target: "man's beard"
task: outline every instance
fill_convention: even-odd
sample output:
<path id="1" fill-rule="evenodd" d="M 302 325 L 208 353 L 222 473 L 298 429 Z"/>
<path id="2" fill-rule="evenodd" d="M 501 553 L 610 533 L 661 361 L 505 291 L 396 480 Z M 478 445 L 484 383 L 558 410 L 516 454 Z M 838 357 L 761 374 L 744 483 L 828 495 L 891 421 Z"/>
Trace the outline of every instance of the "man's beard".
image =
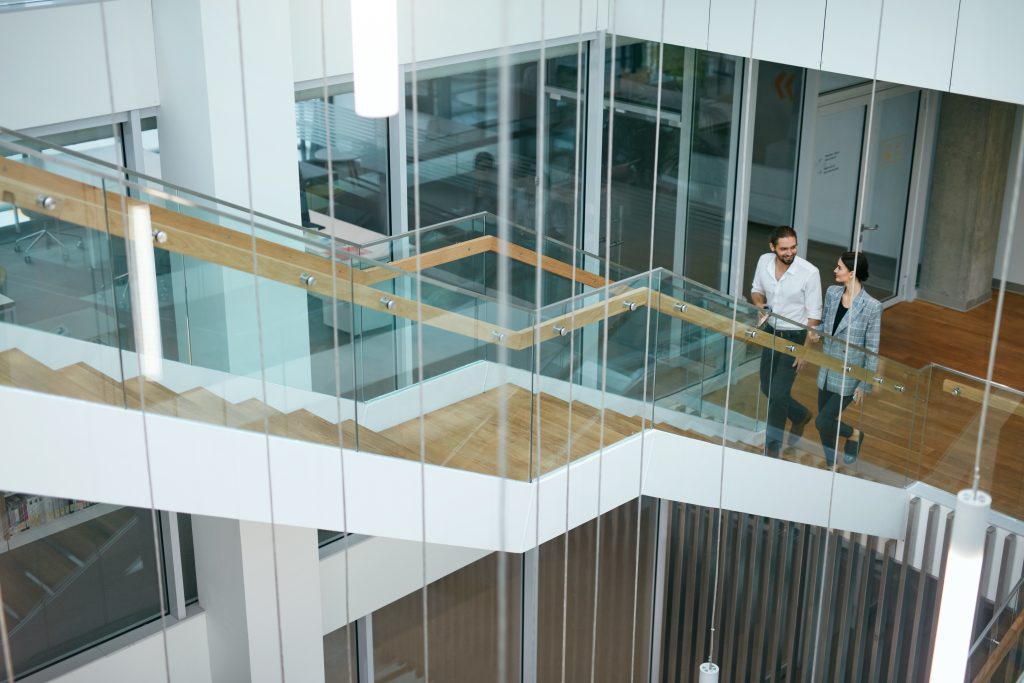
<path id="1" fill-rule="evenodd" d="M 783 256 L 778 254 L 776 254 L 778 260 L 782 262 L 787 265 L 791 265 L 795 258 L 795 254 L 787 256 Z"/>

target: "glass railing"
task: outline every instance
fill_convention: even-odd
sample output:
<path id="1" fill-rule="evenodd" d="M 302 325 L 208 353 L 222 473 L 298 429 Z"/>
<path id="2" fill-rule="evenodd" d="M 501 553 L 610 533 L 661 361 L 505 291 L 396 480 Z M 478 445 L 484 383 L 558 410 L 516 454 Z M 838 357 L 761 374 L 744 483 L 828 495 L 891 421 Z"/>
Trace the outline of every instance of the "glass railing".
<path id="1" fill-rule="evenodd" d="M 367 243 L 362 246 L 361 255 L 372 259 L 390 261 L 399 267 L 414 268 L 416 254 L 421 256 L 421 273 L 428 277 L 497 298 L 499 259 L 505 257 L 509 272 L 507 297 L 516 306 L 537 307 L 537 288 L 535 275 L 538 259 L 542 259 L 542 268 L 539 274 L 541 305 L 547 305 L 603 285 L 607 280 L 620 281 L 637 273 L 584 250 L 546 236 L 540 239 L 534 230 L 511 223 L 500 226 L 498 217 L 488 211 L 473 214 Z M 573 268 L 576 269 L 576 286 L 573 290 Z M 498 237 L 508 246 L 504 252 Z"/>
<path id="2" fill-rule="evenodd" d="M 1024 393 L 999 384 L 992 384 L 983 432 L 979 442 L 985 381 L 936 364 L 922 370 L 923 381 L 927 395 L 927 409 L 923 416 L 923 427 L 918 459 L 920 469 L 915 478 L 947 491 L 956 491 L 971 486 L 975 459 L 979 443 L 981 448 L 980 487 L 992 494 L 993 508 L 1020 518 L 1024 512 L 1024 503 L 1019 485 L 1019 446 L 1024 440 Z"/>
<path id="3" fill-rule="evenodd" d="M 647 425 L 728 446 L 897 485 L 920 479 L 951 491 L 962 485 L 971 432 L 943 416 L 952 411 L 962 418 L 980 410 L 978 381 L 938 368 L 912 369 L 823 333 L 805 347 L 799 326 L 663 269 L 631 275 L 612 263 L 514 225 L 500 226 L 507 243 L 499 245 L 497 219 L 487 212 L 363 245 L 338 240 L 83 158 L 50 157 L 15 141 L 0 143 L 4 200 L 0 217 L 19 238 L 43 229 L 69 237 L 64 250 L 55 242 L 15 252 L 3 280 L 1 378 L 6 384 L 180 417 L 392 455 L 524 479 L 633 435 Z M 140 359 L 135 354 L 136 293 L 132 292 L 124 215 L 145 204 L 155 232 L 156 295 L 162 345 L 162 376 L 140 381 Z M 998 483 L 999 453 L 1016 427 L 1019 394 L 997 386 L 986 428 L 986 443 L 999 444 L 983 464 L 983 485 Z M 845 403 L 838 432 L 835 407 L 820 402 L 819 379 L 848 396 L 857 385 L 869 389 L 862 403 Z M 996 491 L 996 508 L 1012 512 L 1021 500 L 1001 499 Z M 434 416 L 421 440 L 419 410 Z M 780 392 L 773 389 L 784 371 L 790 378 Z M 419 380 L 435 383 L 419 396 Z"/>
<path id="4" fill-rule="evenodd" d="M 0 491 L 0 583 L 13 668 L 19 678 L 161 616 L 161 591 L 156 564 L 157 540 L 150 510 Z M 8 680 L 0 667 L 0 681 Z"/>
<path id="5" fill-rule="evenodd" d="M 991 616 L 975 633 L 968 660 L 968 680 L 983 683 L 990 681 L 1017 681 L 1024 670 L 1024 604 L 1021 600 L 1021 589 L 1024 584 L 1023 577 L 998 604 L 992 605 Z M 986 613 L 986 601 L 983 597 L 979 599 L 979 616 Z"/>

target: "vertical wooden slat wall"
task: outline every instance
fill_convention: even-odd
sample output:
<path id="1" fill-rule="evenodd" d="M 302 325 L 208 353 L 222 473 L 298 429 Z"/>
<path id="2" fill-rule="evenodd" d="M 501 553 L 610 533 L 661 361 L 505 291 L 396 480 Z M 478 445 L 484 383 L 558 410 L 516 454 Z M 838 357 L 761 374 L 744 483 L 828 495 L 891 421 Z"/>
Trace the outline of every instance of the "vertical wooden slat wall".
<path id="1" fill-rule="evenodd" d="M 944 570 L 943 563 L 931 563 L 938 548 L 940 526 L 937 506 L 931 509 L 920 540 L 925 552 L 924 573 L 912 568 L 908 554 L 914 547 L 922 504 L 917 498 L 911 502 L 905 543 L 732 512 L 675 503 L 670 519 L 668 564 L 662 653 L 664 683 L 697 683 L 699 663 L 707 659 L 712 625 L 715 629 L 714 661 L 721 667 L 722 680 L 774 683 L 926 681 L 936 617 L 938 589 Z M 718 549 L 715 523 L 721 513 L 722 546 Z M 711 614 L 714 593 L 717 561 L 717 609 Z"/>

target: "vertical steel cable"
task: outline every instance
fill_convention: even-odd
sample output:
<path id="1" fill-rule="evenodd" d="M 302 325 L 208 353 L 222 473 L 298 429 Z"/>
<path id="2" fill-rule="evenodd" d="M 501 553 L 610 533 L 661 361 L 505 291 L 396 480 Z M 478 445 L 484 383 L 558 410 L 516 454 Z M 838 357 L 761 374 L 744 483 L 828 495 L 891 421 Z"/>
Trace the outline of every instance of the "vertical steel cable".
<path id="1" fill-rule="evenodd" d="M 250 140 L 248 120 L 248 109 L 243 32 L 241 14 L 241 0 L 235 0 L 236 21 L 238 32 L 238 49 L 242 106 L 242 121 L 246 175 L 248 219 L 250 232 L 258 352 L 260 364 L 261 399 L 264 404 L 268 404 L 266 382 L 266 359 L 259 291 L 258 258 L 257 260 L 252 178 Z M 286 680 L 284 658 L 278 561 L 271 458 L 270 451 L 269 424 L 268 418 L 264 416 L 263 420 L 266 455 L 266 462 L 271 539 L 272 564 L 275 592 L 275 603 L 280 670 L 282 683 Z"/>
<path id="2" fill-rule="evenodd" d="M 865 205 L 865 198 L 871 153 L 872 135 L 877 89 L 877 75 L 885 4 L 885 0 L 881 0 L 871 88 L 865 127 L 866 138 L 863 143 L 864 153 L 861 165 L 858 187 L 858 203 L 855 219 L 853 239 L 854 262 L 852 270 L 856 274 L 860 253 L 860 244 Z M 832 475 L 830 483 L 828 508 L 825 532 L 827 536 L 833 534 L 832 517 L 839 461 L 839 428 L 844 412 L 842 397 L 840 397 L 836 425 L 836 434 L 833 446 L 833 461 L 831 469 Z M 821 642 L 821 634 L 824 627 L 826 618 L 823 610 L 819 609 L 816 621 L 815 637 L 813 645 L 814 653 L 811 659 L 812 665 L 812 681 L 817 672 Z M 841 387 L 845 387 L 849 367 L 850 333 L 852 326 L 853 299 L 851 302 L 850 311 L 847 315 L 851 316 L 851 325 L 847 327 L 844 346 L 843 369 L 841 375 Z M 831 582 L 822 579 L 817 602 L 821 605 L 827 587 Z M 826 555 L 822 575 L 826 576 L 830 570 L 828 557 Z M 827 332 L 827 321 L 821 322 L 823 332 Z"/>
<path id="3" fill-rule="evenodd" d="M 590 676 L 591 683 L 596 682 L 597 623 L 599 610 L 601 538 L 602 521 L 601 516 L 601 497 L 605 433 L 605 415 L 607 399 L 607 371 L 609 328 L 609 299 L 611 292 L 609 284 L 611 277 L 610 267 L 611 259 L 611 209 L 614 117 L 616 52 L 617 37 L 616 32 L 616 0 L 609 0 L 608 6 L 609 18 L 609 33 L 611 33 L 609 84 L 606 187 L 605 192 L 605 277 L 603 309 L 600 394 L 600 406 L 597 493 L 595 532 L 593 606 Z"/>
<path id="4" fill-rule="evenodd" d="M 569 512 L 571 468 L 573 445 L 573 411 L 575 347 L 576 334 L 575 317 L 575 297 L 576 291 L 580 227 L 579 222 L 580 186 L 581 168 L 583 159 L 581 130 L 584 68 L 583 63 L 583 0 L 579 0 L 578 11 L 576 106 L 575 117 L 573 173 L 573 203 L 571 227 L 573 238 L 571 281 L 569 304 L 570 322 L 568 372 L 568 400 L 567 433 L 565 461 L 565 510 L 563 542 L 563 569 L 560 682 L 565 683 L 566 679 L 568 612 L 568 582 L 570 535 L 570 516 Z"/>
<path id="5" fill-rule="evenodd" d="M 350 578 L 349 557 L 350 535 L 348 531 L 346 477 L 342 407 L 341 361 L 337 333 L 339 328 L 336 241 L 332 235 L 329 251 L 331 283 L 332 354 L 333 358 L 339 465 L 341 494 L 342 530 L 346 533 L 341 537 L 344 572 L 344 621 L 346 625 L 346 668 L 349 682 L 353 683 L 356 675 L 352 653 L 355 639 L 350 614 Z M 321 93 L 324 129 L 328 194 L 328 214 L 333 221 L 335 215 L 333 153 L 333 116 L 330 109 L 327 76 L 326 43 L 326 15 L 325 0 L 320 0 Z M 355 431 L 358 444 L 358 387 L 353 397 Z M 354 306 L 349 306 L 350 317 L 353 323 L 350 327 L 354 332 Z M 350 279 L 356 265 L 349 259 L 348 263 Z M 355 363 L 353 359 L 353 378 L 356 385 Z M 355 339 L 350 340 L 354 358 Z"/>
<path id="6" fill-rule="evenodd" d="M 421 593 L 423 660 L 424 682 L 429 683 L 430 679 L 429 657 L 427 535 L 426 491 L 425 480 L 426 472 L 424 396 L 423 308 L 422 304 L 421 213 L 419 152 L 418 89 L 418 74 L 416 50 L 416 0 L 410 0 L 410 38 L 411 56 L 410 67 L 412 98 L 413 204 L 413 240 L 415 252 L 416 328 L 417 370 L 416 380 L 419 409 L 418 413 L 420 473 L 421 532 L 422 536 L 421 555 L 422 588 Z M 399 131 L 404 136 L 407 131 Z"/>
<path id="7" fill-rule="evenodd" d="M 730 334 L 726 344 L 726 360 L 727 364 L 726 381 L 725 408 L 723 412 L 722 441 L 717 512 L 717 525 L 714 555 L 715 561 L 711 617 L 708 643 L 707 662 L 712 663 L 714 655 L 717 608 L 718 604 L 720 567 L 722 562 L 722 526 L 725 464 L 728 448 L 727 444 L 733 369 L 733 352 L 736 347 L 736 335 L 742 276 L 742 269 L 737 267 L 733 275 L 733 301 Z M 744 101 L 741 108 L 741 141 L 753 134 L 751 128 L 753 122 L 748 119 L 743 123 L 753 104 L 756 92 L 756 85 L 753 81 L 753 53 L 756 24 L 757 0 L 753 1 L 749 55 L 747 59 L 743 86 L 744 94 Z M 734 206 L 743 192 L 749 193 L 749 174 L 744 174 L 741 170 L 746 161 L 737 158 L 737 183 L 734 198 Z M 741 154 L 746 145 L 738 145 L 738 155 Z M 710 40 L 710 17 L 708 42 Z M 735 223 L 736 217 L 735 210 L 733 219 Z"/>
<path id="8" fill-rule="evenodd" d="M 542 461 L 541 414 L 541 353 L 540 328 L 543 305 L 543 258 L 545 239 L 545 169 L 547 105 L 546 33 L 545 24 L 546 1 L 540 0 L 540 51 L 538 64 L 535 157 L 535 204 L 534 208 L 536 261 L 535 266 L 535 302 L 532 326 L 533 334 L 533 410 L 531 425 L 534 434 L 533 451 L 535 458 L 531 458 L 531 472 L 529 476 L 535 487 L 534 550 L 537 560 L 531 565 L 537 573 L 533 585 L 537 594 L 531 598 L 535 603 L 531 606 L 534 629 L 532 634 L 524 628 L 523 633 L 534 638 L 533 650 L 535 654 L 533 662 L 527 662 L 521 655 L 520 660 L 530 664 L 536 672 L 538 662 L 539 618 L 539 598 L 541 490 L 540 479 L 543 472 Z M 521 585 L 526 586 L 526 581 L 522 580 Z M 525 640 L 521 646 L 525 650 Z M 522 677 L 527 677 L 524 669 Z"/>
<path id="9" fill-rule="evenodd" d="M 167 612 L 164 569 L 159 541 L 161 537 L 159 533 L 153 483 L 145 398 L 145 378 L 142 371 L 140 350 L 136 348 L 137 367 L 139 390 L 139 408 L 142 425 L 151 520 L 154 543 L 154 561 L 157 579 L 157 591 L 159 599 L 161 630 L 166 681 L 170 682 L 169 654 L 167 636 Z M 121 221 L 124 226 L 125 241 L 131 239 L 127 227 L 127 170 L 124 165 L 123 138 L 115 119 L 116 110 L 105 2 L 99 2 L 99 8 L 104 56 L 104 62 L 111 115 L 111 123 L 115 145 L 115 164 L 117 165 L 119 178 L 124 185 L 119 195 Z M 4 640 L 5 664 L 8 668 L 8 681 L 14 683 L 13 671 L 10 665 L 10 647 L 7 638 L 7 629 L 3 626 L 2 633 Z M 127 383 L 124 375 L 122 358 L 122 382 Z M 111 237 L 108 229 L 107 238 L 109 244 Z M 110 216 L 109 211 L 106 217 L 109 222 Z M 2 594 L 0 594 L 0 605 L 2 605 Z"/>
<path id="10" fill-rule="evenodd" d="M 649 358 L 651 351 L 651 324 L 653 300 L 653 261 L 658 187 L 662 97 L 663 93 L 666 1 L 661 0 L 657 76 L 654 147 L 652 179 L 651 215 L 649 241 L 647 299 L 645 310 L 644 353 L 642 383 L 640 453 L 637 486 L 636 537 L 634 563 L 634 574 L 630 661 L 630 683 L 635 677 L 637 618 L 639 591 L 640 556 L 642 521 L 642 511 L 646 417 L 644 406 L 648 398 L 648 384 Z M 654 385 L 656 378 L 652 381 L 651 396 L 651 427 L 654 423 Z M 651 640 L 657 636 L 652 631 L 649 636 Z M 659 570 L 655 566 L 654 573 Z"/>
<path id="11" fill-rule="evenodd" d="M 498 296 L 497 301 L 497 327 L 504 330 L 508 328 L 509 290 L 510 280 L 508 252 L 507 247 L 510 235 L 509 216 L 512 211 L 511 194 L 511 83 L 508 28 L 510 21 L 510 0 L 502 0 L 500 15 L 500 47 L 498 73 L 498 199 L 497 233 L 499 249 L 496 255 Z M 507 540 L 504 519 L 507 497 L 508 463 L 507 459 L 508 413 L 506 384 L 508 380 L 509 349 L 502 339 L 498 339 L 497 352 L 498 399 L 497 416 L 496 472 L 500 480 L 498 499 L 499 514 L 497 569 L 498 622 L 497 627 L 497 683 L 507 683 L 507 645 L 509 604 L 508 589 L 508 560 L 505 549 Z"/>
<path id="12" fill-rule="evenodd" d="M 3 651 L 3 662 L 7 680 L 11 683 L 15 681 L 12 658 L 8 633 L 5 610 L 2 607 L 4 604 L 2 585 L 0 585 L 0 639 Z M 165 667 L 166 665 L 166 632 L 164 629 L 165 657 Z"/>
<path id="13" fill-rule="evenodd" d="M 988 412 L 998 342 L 1004 305 L 1007 280 L 1020 201 L 1021 188 L 1024 170 L 1024 131 L 1022 131 L 1021 138 L 1018 142 L 1013 177 L 1013 188 L 1008 219 L 1009 231 L 1004 249 L 1002 269 L 987 369 L 976 446 L 975 460 L 971 486 L 976 498 L 979 489 L 981 474 L 981 455 Z"/>

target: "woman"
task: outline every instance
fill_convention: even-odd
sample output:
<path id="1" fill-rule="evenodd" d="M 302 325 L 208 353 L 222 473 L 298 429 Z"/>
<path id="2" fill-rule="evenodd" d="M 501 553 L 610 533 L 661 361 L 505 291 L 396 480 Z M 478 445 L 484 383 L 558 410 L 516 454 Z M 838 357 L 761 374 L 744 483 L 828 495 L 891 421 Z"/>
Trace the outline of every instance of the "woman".
<path id="1" fill-rule="evenodd" d="M 834 271 L 837 284 L 827 289 L 821 322 L 817 329 L 825 334 L 823 352 L 835 358 L 845 359 L 845 366 L 876 370 L 882 305 L 862 287 L 869 274 L 867 257 L 862 253 L 848 251 L 841 255 Z M 829 467 L 834 463 L 837 435 L 845 438 L 844 462 L 851 465 L 857 458 L 865 436 L 862 432 L 840 421 L 840 414 L 852 401 L 859 404 L 871 389 L 871 385 L 841 371 L 822 367 L 819 372 L 817 383 L 819 390 L 816 424 L 824 449 L 825 457 Z"/>

